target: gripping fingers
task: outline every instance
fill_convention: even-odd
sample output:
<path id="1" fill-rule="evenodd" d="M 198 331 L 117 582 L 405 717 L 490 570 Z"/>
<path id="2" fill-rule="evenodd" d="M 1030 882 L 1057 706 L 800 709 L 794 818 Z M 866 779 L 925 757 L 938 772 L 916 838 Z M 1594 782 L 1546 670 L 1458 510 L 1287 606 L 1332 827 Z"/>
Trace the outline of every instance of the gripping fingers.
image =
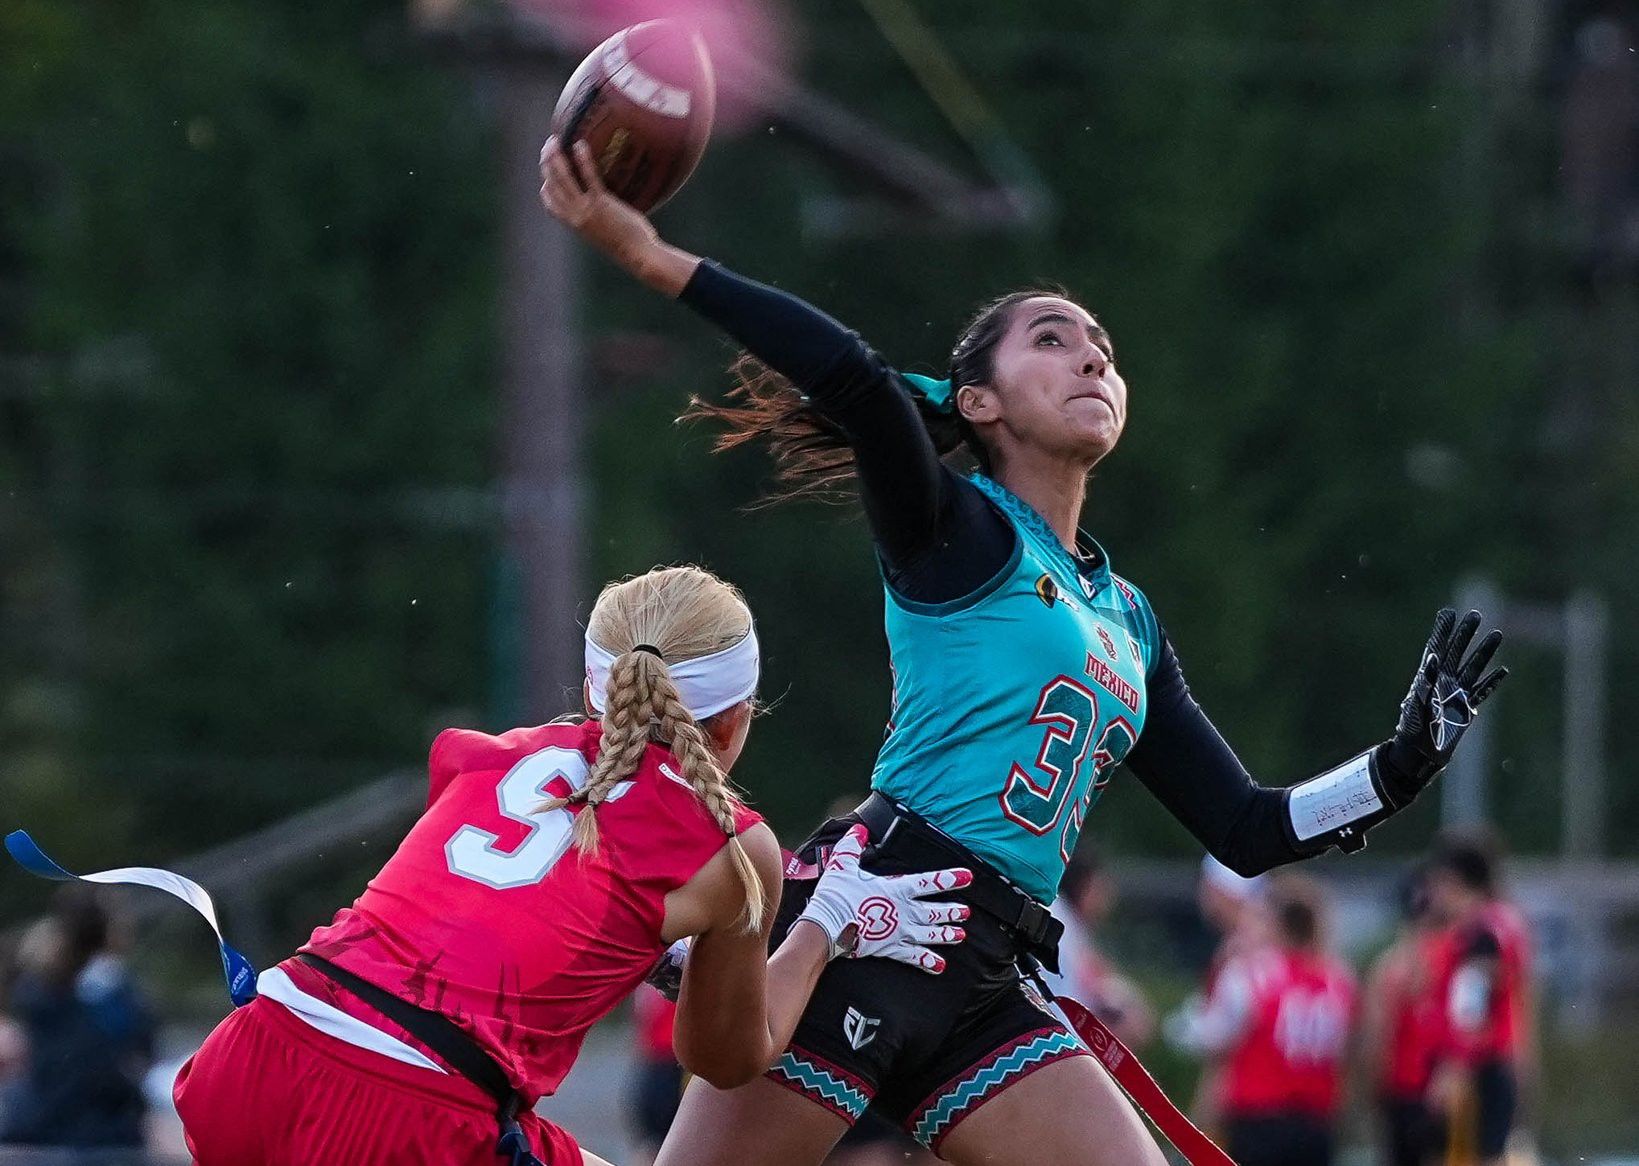
<path id="1" fill-rule="evenodd" d="M 590 145 L 583 139 L 574 143 L 571 149 L 573 157 L 575 177 L 586 193 L 596 196 L 607 193 L 598 170 Z"/>
<path id="2" fill-rule="evenodd" d="M 946 962 L 942 957 L 931 951 L 923 949 L 919 950 L 914 949 L 904 958 L 904 962 L 910 963 L 931 974 L 940 974 L 945 970 Z"/>
<path id="3" fill-rule="evenodd" d="M 869 842 L 869 830 L 861 823 L 854 826 L 848 831 L 833 845 L 825 864 L 826 872 L 856 870 L 865 849 Z"/>
<path id="4" fill-rule="evenodd" d="M 554 149 L 544 163 L 548 185 L 560 190 L 563 194 L 584 197 L 585 192 L 572 172 L 569 161 L 561 150 Z"/>
<path id="5" fill-rule="evenodd" d="M 946 959 L 930 949 L 934 945 L 951 945 L 963 942 L 967 936 L 962 928 L 948 927 L 907 928 L 895 950 L 881 953 L 904 962 L 910 963 L 936 975 L 946 969 Z"/>
<path id="6" fill-rule="evenodd" d="M 962 903 L 925 903 L 916 905 L 910 916 L 918 923 L 924 925 L 938 925 L 962 922 L 971 916 L 971 908 Z"/>
<path id="7" fill-rule="evenodd" d="M 916 897 L 959 889 L 970 885 L 973 880 L 972 872 L 967 868 L 948 868 L 942 870 L 895 876 L 887 876 L 889 881 L 899 887 L 909 887 L 909 895 Z"/>

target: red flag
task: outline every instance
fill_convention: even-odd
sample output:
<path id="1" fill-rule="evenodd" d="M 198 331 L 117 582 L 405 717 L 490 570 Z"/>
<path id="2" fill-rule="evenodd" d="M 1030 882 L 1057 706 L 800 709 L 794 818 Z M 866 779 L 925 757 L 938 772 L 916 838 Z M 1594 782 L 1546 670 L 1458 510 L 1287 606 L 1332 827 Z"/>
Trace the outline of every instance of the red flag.
<path id="1" fill-rule="evenodd" d="M 1071 998 L 1060 996 L 1055 1002 L 1074 1029 L 1142 1113 L 1146 1115 L 1192 1166 L 1235 1166 L 1233 1160 L 1197 1127 L 1176 1107 L 1134 1055 L 1088 1008 Z"/>

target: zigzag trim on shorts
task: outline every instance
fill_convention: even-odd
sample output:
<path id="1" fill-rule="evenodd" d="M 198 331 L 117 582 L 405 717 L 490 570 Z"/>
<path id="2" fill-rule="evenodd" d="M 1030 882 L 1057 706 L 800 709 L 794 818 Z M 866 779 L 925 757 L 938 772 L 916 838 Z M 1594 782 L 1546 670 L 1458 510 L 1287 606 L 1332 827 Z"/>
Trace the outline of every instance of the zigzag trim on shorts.
<path id="1" fill-rule="evenodd" d="M 1036 1030 L 1019 1036 L 949 1082 L 913 1111 L 904 1127 L 921 1144 L 936 1153 L 944 1137 L 964 1119 L 986 1102 L 1022 1078 L 1047 1065 L 1072 1056 L 1090 1055 L 1084 1045 L 1070 1032 L 1056 1026 Z"/>
<path id="2" fill-rule="evenodd" d="M 859 1119 L 869 1104 L 874 1090 L 859 1078 L 811 1054 L 791 1046 L 765 1075 L 768 1079 L 795 1091 L 839 1115 L 851 1124 Z"/>

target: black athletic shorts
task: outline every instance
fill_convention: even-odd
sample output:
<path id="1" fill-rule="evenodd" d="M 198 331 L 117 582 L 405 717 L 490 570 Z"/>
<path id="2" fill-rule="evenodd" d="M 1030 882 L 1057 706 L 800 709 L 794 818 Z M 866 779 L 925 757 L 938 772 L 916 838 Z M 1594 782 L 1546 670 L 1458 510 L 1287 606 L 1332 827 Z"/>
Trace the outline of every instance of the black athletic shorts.
<path id="1" fill-rule="evenodd" d="M 1498 1060 L 1481 1063 L 1474 1071 L 1474 1104 L 1464 1119 L 1472 1122 L 1472 1128 L 1466 1131 L 1465 1142 L 1472 1142 L 1480 1159 L 1495 1159 L 1503 1156 L 1517 1116 L 1518 1090 L 1516 1073 L 1511 1063 Z M 1437 1153 L 1446 1150 L 1450 1139 L 1449 1123 L 1438 1112 L 1429 1116 L 1432 1142 Z"/>
<path id="2" fill-rule="evenodd" d="M 1415 1099 L 1385 1096 L 1380 1101 L 1380 1110 L 1383 1117 L 1388 1166 L 1426 1166 L 1438 1152 L 1443 1142 L 1443 1135 L 1438 1121 L 1422 1101 Z"/>
<path id="3" fill-rule="evenodd" d="M 630 1094 L 631 1110 L 637 1132 L 644 1144 L 657 1148 L 663 1141 L 679 1109 L 684 1080 L 684 1071 L 676 1061 L 661 1061 L 640 1059 Z"/>
<path id="4" fill-rule="evenodd" d="M 1302 1112 L 1250 1116 L 1225 1115 L 1226 1151 L 1238 1166 L 1330 1166 L 1335 1152 L 1335 1136 L 1331 1123 Z"/>
<path id="5" fill-rule="evenodd" d="M 1504 1061 L 1490 1061 L 1480 1065 L 1475 1072 L 1476 1112 L 1476 1147 L 1482 1159 L 1498 1158 L 1503 1155 L 1515 1121 L 1518 1099 L 1516 1075 L 1512 1066 Z"/>
<path id="6" fill-rule="evenodd" d="M 825 969 L 787 1050 L 767 1076 L 853 1123 L 870 1107 L 936 1153 L 945 1135 L 986 1102 L 1037 1069 L 1072 1056 L 1090 1054 L 1020 971 L 1023 944 L 1016 932 L 977 909 L 964 924 L 967 941 L 944 952 L 948 967 L 938 976 L 888 959 L 838 959 Z M 950 854 L 905 831 L 898 831 L 889 856 L 867 852 L 864 867 L 874 873 L 907 873 L 955 865 Z M 805 906 L 814 881 L 788 877 L 772 941 L 777 946 Z M 822 866 L 822 852 L 856 821 L 846 818 L 829 821 L 797 851 L 798 862 Z M 971 855 L 963 862 L 984 869 Z M 947 898 L 962 899 L 965 892 L 954 891 Z"/>

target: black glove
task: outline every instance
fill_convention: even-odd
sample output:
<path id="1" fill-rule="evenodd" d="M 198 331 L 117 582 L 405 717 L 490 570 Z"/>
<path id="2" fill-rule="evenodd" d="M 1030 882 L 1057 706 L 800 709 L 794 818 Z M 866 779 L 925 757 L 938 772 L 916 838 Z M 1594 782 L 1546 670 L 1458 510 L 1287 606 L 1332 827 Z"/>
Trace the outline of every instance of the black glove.
<path id="1" fill-rule="evenodd" d="M 1393 737 L 1379 746 L 1374 759 L 1377 778 L 1393 809 L 1405 808 L 1446 765 L 1482 705 L 1509 672 L 1503 666 L 1484 672 L 1504 637 L 1499 630 L 1490 630 L 1471 651 L 1467 651 L 1482 618 L 1478 611 L 1470 611 L 1459 621 L 1453 608 L 1440 610 L 1410 689 L 1400 707 L 1400 718 Z"/>

